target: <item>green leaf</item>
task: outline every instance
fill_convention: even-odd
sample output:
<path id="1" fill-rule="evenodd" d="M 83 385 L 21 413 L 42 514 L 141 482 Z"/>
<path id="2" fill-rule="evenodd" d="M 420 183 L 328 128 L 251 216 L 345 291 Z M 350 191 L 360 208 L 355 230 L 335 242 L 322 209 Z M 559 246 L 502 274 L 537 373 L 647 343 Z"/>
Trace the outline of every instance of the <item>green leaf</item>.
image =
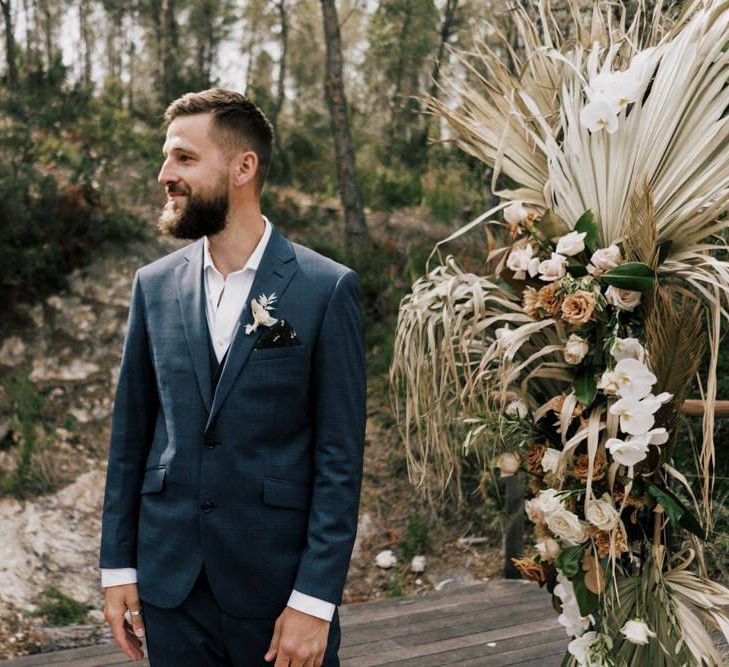
<path id="1" fill-rule="evenodd" d="M 594 368 L 590 365 L 581 368 L 576 375 L 574 382 L 575 395 L 584 405 L 589 407 L 592 403 L 597 393 L 597 384 L 595 379 Z"/>
<path id="2" fill-rule="evenodd" d="M 588 272 L 585 266 L 581 265 L 575 265 L 571 266 L 567 266 L 567 271 L 571 276 L 576 277 L 581 277 L 588 274 Z"/>
<path id="3" fill-rule="evenodd" d="M 658 265 L 662 264 L 665 260 L 673 244 L 673 240 L 670 239 L 658 245 Z"/>
<path id="4" fill-rule="evenodd" d="M 543 214 L 540 221 L 537 226 L 541 233 L 550 241 L 554 238 L 563 236 L 570 231 L 566 222 L 551 209 L 547 209 Z"/>
<path id="5" fill-rule="evenodd" d="M 575 225 L 575 231 L 587 233 L 584 239 L 585 244 L 590 251 L 593 252 L 597 249 L 599 242 L 599 233 L 594 214 L 590 209 L 584 212 Z"/>
<path id="6" fill-rule="evenodd" d="M 584 581 L 585 573 L 581 568 L 577 576 L 572 582 L 575 595 L 582 616 L 586 616 L 597 611 L 599 604 L 599 597 L 594 593 L 588 589 Z"/>
<path id="7" fill-rule="evenodd" d="M 651 482 L 647 482 L 649 492 L 661 505 L 672 522 L 695 534 L 703 540 L 707 540 L 707 535 L 697 519 L 682 503 L 674 493 L 667 489 L 662 489 Z"/>
<path id="8" fill-rule="evenodd" d="M 581 560 L 585 546 L 583 544 L 571 547 L 563 548 L 555 559 L 555 564 L 558 569 L 563 572 L 568 579 L 575 577 L 581 570 Z"/>
<path id="9" fill-rule="evenodd" d="M 652 288 L 657 275 L 650 266 L 641 262 L 629 262 L 610 269 L 603 274 L 602 278 L 608 285 L 612 285 L 619 288 L 637 291 L 644 291 Z"/>

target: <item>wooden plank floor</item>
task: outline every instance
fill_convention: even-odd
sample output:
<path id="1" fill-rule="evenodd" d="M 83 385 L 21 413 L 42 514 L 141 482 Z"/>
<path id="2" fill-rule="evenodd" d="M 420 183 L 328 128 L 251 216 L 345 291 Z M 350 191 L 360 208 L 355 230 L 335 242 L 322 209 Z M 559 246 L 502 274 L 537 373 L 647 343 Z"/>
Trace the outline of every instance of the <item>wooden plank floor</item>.
<path id="1" fill-rule="evenodd" d="M 457 589 L 426 593 L 418 596 L 397 598 L 341 606 L 342 644 L 339 653 L 342 667 L 370 667 L 385 665 L 401 667 L 438 667 L 444 665 L 479 666 L 533 665 L 543 667 L 559 667 L 569 639 L 551 607 L 549 594 L 533 583 L 520 580 L 496 580 Z M 113 643 L 41 654 L 2 663 L 12 667 L 40 666 L 59 667 L 88 667 L 134 665 L 148 665 L 147 661 L 132 663 Z"/>

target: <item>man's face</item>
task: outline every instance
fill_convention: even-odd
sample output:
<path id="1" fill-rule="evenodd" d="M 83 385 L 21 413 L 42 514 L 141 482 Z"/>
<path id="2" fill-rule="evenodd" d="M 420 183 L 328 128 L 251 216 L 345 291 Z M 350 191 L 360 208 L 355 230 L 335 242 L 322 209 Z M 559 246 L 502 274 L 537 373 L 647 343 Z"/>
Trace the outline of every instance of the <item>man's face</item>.
<path id="1" fill-rule="evenodd" d="M 167 201 L 159 218 L 158 229 L 180 239 L 198 239 L 205 235 L 212 236 L 225 228 L 229 204 L 229 188 L 227 164 L 222 151 L 209 135 L 209 131 L 212 116 L 208 113 L 177 117 L 169 125 L 163 150 L 164 160 L 157 181 L 166 187 Z"/>

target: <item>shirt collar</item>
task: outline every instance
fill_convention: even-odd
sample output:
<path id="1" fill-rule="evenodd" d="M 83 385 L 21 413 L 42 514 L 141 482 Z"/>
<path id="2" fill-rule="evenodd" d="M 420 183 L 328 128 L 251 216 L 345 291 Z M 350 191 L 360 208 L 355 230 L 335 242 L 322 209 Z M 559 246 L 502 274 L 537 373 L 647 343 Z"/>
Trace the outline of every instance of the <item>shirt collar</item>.
<path id="1" fill-rule="evenodd" d="M 265 225 L 264 233 L 242 269 L 240 271 L 247 269 L 257 270 L 264 251 L 272 232 L 272 225 L 268 218 L 262 214 Z M 209 267 L 218 272 L 218 270 L 213 263 L 209 248 L 209 243 L 208 236 L 204 235 L 204 270 Z"/>

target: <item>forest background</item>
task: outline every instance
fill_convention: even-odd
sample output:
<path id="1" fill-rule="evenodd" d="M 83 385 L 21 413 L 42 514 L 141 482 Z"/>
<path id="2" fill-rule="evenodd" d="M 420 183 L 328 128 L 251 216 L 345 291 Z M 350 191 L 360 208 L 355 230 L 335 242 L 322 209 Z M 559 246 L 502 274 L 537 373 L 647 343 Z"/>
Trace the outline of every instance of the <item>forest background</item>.
<path id="1" fill-rule="evenodd" d="M 73 382 L 36 372 L 31 347 L 39 309 L 51 311 L 93 264 L 121 257 L 139 265 L 171 250 L 160 245 L 154 221 L 165 199 L 157 180 L 164 134 L 160 116 L 168 103 L 185 92 L 220 85 L 243 92 L 264 110 L 276 129 L 274 156 L 261 210 L 289 236 L 360 271 L 367 332 L 369 393 L 368 452 L 362 511 L 372 517 L 361 526 L 364 554 L 351 574 L 350 600 L 412 592 L 458 577 L 500 576 L 503 488 L 497 474 L 484 470 L 476 455 L 465 467 L 466 506 L 456 506 L 451 495 L 432 506 L 409 483 L 402 447 L 388 403 L 388 371 L 399 301 L 425 269 L 425 260 L 436 242 L 495 204 L 489 168 L 456 147 L 444 124 L 424 110 L 424 96 L 443 98 L 442 81 L 474 75 L 459 68 L 451 50 L 472 50 L 475 37 L 497 49 L 494 36 L 500 30 L 517 53 L 521 49 L 509 18 L 509 2 L 496 0 L 99 0 L 0 0 L 0 313 L 0 497 L 27 504 L 57 492 L 105 460 L 110 411 L 94 413 L 87 423 L 68 407 L 80 394 Z M 717 427 L 716 538 L 708 552 L 712 578 L 726 582 L 729 570 L 729 464 L 720 449 L 728 431 L 723 421 Z M 49 622 L 78 622 L 92 605 L 79 603 L 72 594 L 45 587 L 33 606 Z M 477 272 L 487 250 L 486 236 L 473 233 L 447 246 L 465 268 Z M 373 567 L 374 554 L 392 547 L 401 564 L 388 573 Z M 693 457 L 701 424 L 685 423 L 681 456 Z M 103 340 L 110 370 L 118 365 L 123 331 Z M 718 397 L 729 399 L 729 355 L 722 354 Z M 421 553 L 429 556 L 429 576 L 409 572 L 409 559 Z M 88 343 L 69 336 L 68 345 L 81 358 Z M 95 370 L 81 384 L 95 379 L 107 395 L 110 387 Z M 567 3 L 555 1 L 552 9 L 567 22 Z M 85 467 L 69 455 L 85 447 Z M 628 18 L 638 2 L 625 2 Z"/>

